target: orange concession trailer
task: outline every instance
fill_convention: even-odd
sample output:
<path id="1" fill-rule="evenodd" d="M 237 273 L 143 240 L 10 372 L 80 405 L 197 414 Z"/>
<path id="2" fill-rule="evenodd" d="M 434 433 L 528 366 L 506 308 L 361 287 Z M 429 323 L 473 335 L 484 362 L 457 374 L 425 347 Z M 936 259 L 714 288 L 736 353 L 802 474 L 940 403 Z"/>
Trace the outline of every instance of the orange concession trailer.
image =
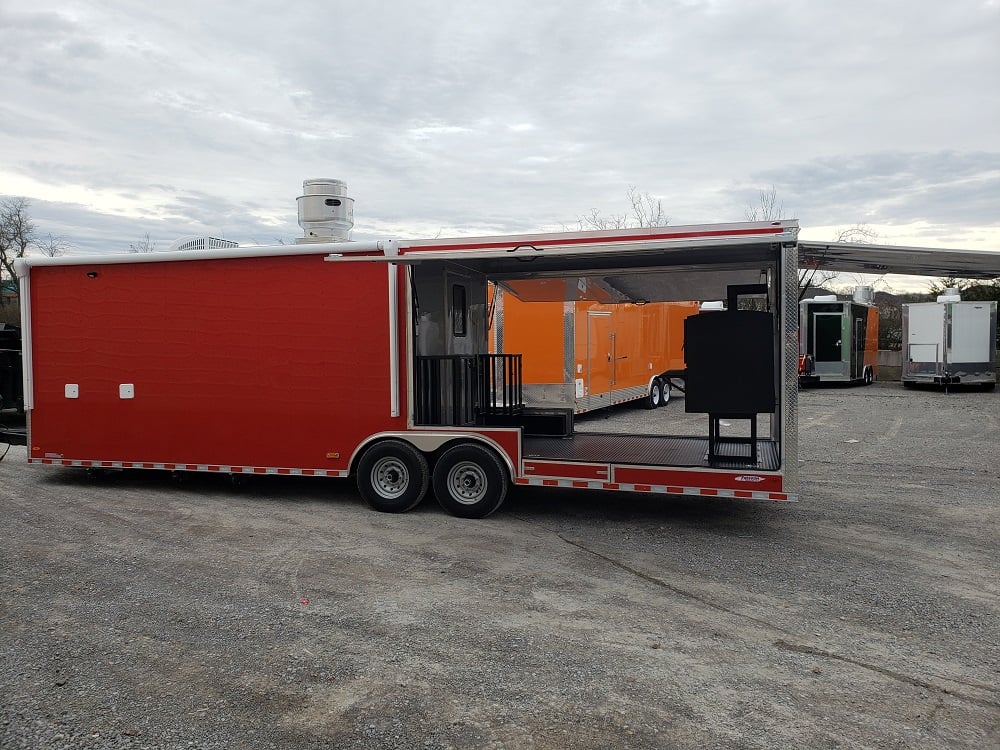
<path id="1" fill-rule="evenodd" d="M 490 342 L 494 353 L 517 352 L 523 354 L 523 386 L 526 399 L 532 403 L 557 408 L 571 408 L 577 414 L 616 404 L 642 400 L 648 408 L 656 408 L 670 400 L 671 379 L 684 377 L 683 335 L 685 318 L 700 311 L 697 302 L 606 303 L 589 300 L 551 301 L 527 301 L 524 291 L 519 298 L 495 285 L 493 292 L 493 314 Z"/>

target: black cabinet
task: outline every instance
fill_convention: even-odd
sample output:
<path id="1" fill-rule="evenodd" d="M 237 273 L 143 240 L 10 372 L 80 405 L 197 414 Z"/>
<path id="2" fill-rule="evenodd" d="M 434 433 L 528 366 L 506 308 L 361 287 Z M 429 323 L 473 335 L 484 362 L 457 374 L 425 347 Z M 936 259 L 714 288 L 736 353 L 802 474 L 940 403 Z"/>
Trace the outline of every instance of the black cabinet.
<path id="1" fill-rule="evenodd" d="M 772 313 L 746 310 L 731 310 L 699 313 L 684 319 L 684 346 L 686 369 L 685 411 L 689 412 L 739 414 L 772 413 L 776 406 L 774 367 L 774 322 Z"/>
<path id="2" fill-rule="evenodd" d="M 685 411 L 709 414 L 708 459 L 710 463 L 722 461 L 758 464 L 756 418 L 758 413 L 774 413 L 776 406 L 774 361 L 775 341 L 773 314 L 765 311 L 732 310 L 700 313 L 686 318 L 684 328 L 684 346 L 686 367 L 685 392 Z M 750 438 L 728 438 L 720 436 L 720 422 L 724 419 L 747 419 L 750 424 Z"/>

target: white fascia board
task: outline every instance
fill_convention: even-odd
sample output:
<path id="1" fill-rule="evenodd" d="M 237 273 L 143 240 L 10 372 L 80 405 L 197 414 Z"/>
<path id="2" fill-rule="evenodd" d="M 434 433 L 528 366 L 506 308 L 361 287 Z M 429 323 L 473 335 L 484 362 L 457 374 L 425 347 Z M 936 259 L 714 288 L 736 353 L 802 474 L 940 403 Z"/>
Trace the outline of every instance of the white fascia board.
<path id="1" fill-rule="evenodd" d="M 176 251 L 141 253 L 112 253 L 50 257 L 25 257 L 14 260 L 14 270 L 18 277 L 26 275 L 30 267 L 49 266 L 77 266 L 211 260 L 241 258 L 294 256 L 337 253 L 346 254 L 376 252 L 393 253 L 396 248 L 396 240 L 380 240 L 361 242 L 307 243 L 291 245 L 253 246 L 208 250 Z"/>
<path id="2" fill-rule="evenodd" d="M 791 232 L 760 235 L 659 239 L 625 242 L 608 242 L 578 243 L 566 245 L 548 245 L 538 249 L 530 243 L 518 243 L 504 249 L 434 250 L 432 245 L 413 248 L 402 243 L 399 256 L 352 256 L 333 254 L 327 257 L 326 261 L 337 262 L 379 261 L 401 264 L 413 264 L 426 261 L 464 261 L 506 259 L 520 259 L 554 257 L 585 257 L 607 255 L 613 253 L 650 253 L 666 250 L 682 250 L 706 247 L 725 247 L 795 242 L 795 234 Z"/>
<path id="3" fill-rule="evenodd" d="M 760 222 L 745 222 L 647 227 L 628 229 L 596 230 L 508 235 L 456 237 L 406 241 L 401 243 L 401 248 L 424 249 L 464 246 L 482 248 L 493 246 L 510 247 L 533 244 L 541 244 L 557 246 L 561 243 L 576 244 L 587 242 L 642 240 L 708 236 L 725 236 L 739 233 L 754 232 L 775 234 L 781 232 L 797 233 L 799 229 L 797 219 Z"/>

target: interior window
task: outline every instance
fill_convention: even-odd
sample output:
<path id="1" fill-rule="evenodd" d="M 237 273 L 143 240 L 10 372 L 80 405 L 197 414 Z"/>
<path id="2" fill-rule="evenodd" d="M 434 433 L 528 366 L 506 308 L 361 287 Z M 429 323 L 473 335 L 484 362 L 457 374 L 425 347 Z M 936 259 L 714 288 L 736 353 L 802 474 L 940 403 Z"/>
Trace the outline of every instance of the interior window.
<path id="1" fill-rule="evenodd" d="M 452 303 L 451 307 L 452 327 L 452 334 L 455 336 L 465 336 L 467 329 L 467 319 L 466 290 L 464 286 L 460 284 L 452 284 Z"/>

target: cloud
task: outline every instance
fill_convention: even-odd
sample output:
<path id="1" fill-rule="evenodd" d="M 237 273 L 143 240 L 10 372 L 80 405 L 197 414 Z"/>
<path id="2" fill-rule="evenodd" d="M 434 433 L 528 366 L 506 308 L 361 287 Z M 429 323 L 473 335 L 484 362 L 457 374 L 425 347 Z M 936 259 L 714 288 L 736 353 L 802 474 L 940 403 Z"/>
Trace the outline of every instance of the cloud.
<path id="1" fill-rule="evenodd" d="M 1000 193 L 1000 152 L 960 152 L 906 153 L 890 152 L 871 154 L 847 155 L 814 160 L 810 162 L 761 172 L 750 177 L 756 187 L 738 187 L 730 191 L 734 198 L 752 204 L 760 187 L 772 186 L 786 207 L 798 210 L 800 220 L 823 225 L 862 222 L 891 225 L 921 222 L 959 227 L 976 226 L 1000 227 L 996 198 Z"/>
<path id="2" fill-rule="evenodd" d="M 8 0 L 0 20 L 16 43 L 0 49 L 8 93 L 0 107 L 0 195 L 26 195 L 73 242 L 88 247 L 130 242 L 147 232 L 162 241 L 210 230 L 244 242 L 295 236 L 295 199 L 305 177 L 344 178 L 357 201 L 355 236 L 388 233 L 407 236 L 557 229 L 596 207 L 605 213 L 623 213 L 630 184 L 660 199 L 675 223 L 740 220 L 759 189 L 772 185 L 806 225 L 849 225 L 858 222 L 970 229 L 985 237 L 996 224 L 997 162 L 1000 74 L 1000 9 L 994 4 L 847 0 L 834 4 L 779 3 L 775 0 L 707 1 L 573 0 L 492 4 L 446 2 L 296 3 L 250 0 L 237 6 L 180 0 L 157 4 Z"/>

